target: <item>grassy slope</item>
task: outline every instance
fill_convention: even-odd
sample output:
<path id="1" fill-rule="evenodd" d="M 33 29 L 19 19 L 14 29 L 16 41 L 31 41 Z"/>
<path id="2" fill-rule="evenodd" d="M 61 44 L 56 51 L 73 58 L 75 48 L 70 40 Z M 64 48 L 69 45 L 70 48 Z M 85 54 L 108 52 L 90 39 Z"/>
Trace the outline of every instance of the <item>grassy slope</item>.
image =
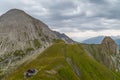
<path id="1" fill-rule="evenodd" d="M 38 73 L 34 76 L 30 78 L 26 79 L 25 80 L 120 80 L 120 78 L 112 72 L 102 65 L 100 64 L 96 61 L 87 55 L 81 46 L 76 44 L 66 44 L 62 42 L 61 43 L 57 43 L 55 44 L 51 47 L 44 51 L 41 55 L 37 57 L 38 58 L 27 64 L 28 63 L 26 63 L 20 66 L 17 70 L 13 72 L 8 76 L 6 80 L 24 80 L 24 76 L 24 73 L 27 69 L 32 68 L 36 68 L 38 71 Z"/>

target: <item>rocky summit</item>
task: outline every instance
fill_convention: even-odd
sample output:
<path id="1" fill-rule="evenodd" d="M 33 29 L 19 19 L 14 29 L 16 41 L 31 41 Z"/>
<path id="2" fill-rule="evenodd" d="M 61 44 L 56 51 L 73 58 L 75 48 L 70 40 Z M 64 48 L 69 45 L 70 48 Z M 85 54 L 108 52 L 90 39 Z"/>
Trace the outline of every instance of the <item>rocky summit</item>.
<path id="1" fill-rule="evenodd" d="M 104 49 L 109 49 L 111 51 L 108 51 L 112 53 L 110 54 L 119 54 L 119 51 L 118 46 L 115 42 L 111 37 L 105 37 L 102 42 L 101 45 L 102 45 Z"/>
<path id="2" fill-rule="evenodd" d="M 103 56 L 103 63 L 109 68 L 113 70 L 120 71 L 120 66 L 119 62 L 120 56 L 119 48 L 117 44 L 115 42 L 111 37 L 105 37 L 102 42 L 101 45 L 101 53 Z"/>

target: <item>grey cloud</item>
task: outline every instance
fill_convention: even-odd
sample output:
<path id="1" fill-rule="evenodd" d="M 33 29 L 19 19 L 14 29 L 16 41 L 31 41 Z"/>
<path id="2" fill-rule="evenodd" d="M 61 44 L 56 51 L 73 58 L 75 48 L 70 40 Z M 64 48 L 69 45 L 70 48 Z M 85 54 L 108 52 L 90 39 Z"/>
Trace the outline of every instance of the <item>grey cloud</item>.
<path id="1" fill-rule="evenodd" d="M 89 2 L 94 3 L 99 5 L 100 4 L 106 4 L 108 2 L 105 0 L 89 0 Z"/>
<path id="2" fill-rule="evenodd" d="M 49 6 L 50 9 L 55 10 L 60 10 L 63 11 L 61 10 L 71 9 L 72 8 L 73 9 L 77 6 L 71 1 L 62 1 L 60 2 L 60 1 L 53 4 L 54 5 Z"/>
<path id="3" fill-rule="evenodd" d="M 112 0 L 53 0 L 55 1 L 49 0 L 37 0 L 32 2 L 32 0 L 26 0 L 26 3 L 25 0 L 14 0 L 10 2 L 9 0 L 3 0 L 5 1 L 1 1 L 0 5 L 1 9 L 0 8 L 0 13 L 3 13 L 12 8 L 16 8 L 25 10 L 28 13 L 37 18 L 41 20 L 47 24 L 53 29 L 60 29 L 61 32 L 66 31 L 72 32 L 74 28 L 82 31 L 91 30 L 95 31 L 111 29 L 120 29 L 119 27 L 120 21 L 120 9 L 119 11 L 120 5 L 120 1 L 118 0 L 115 2 Z M 113 20 L 113 22 L 108 21 L 110 20 Z M 65 15 L 65 14 L 69 14 L 70 15 Z M 102 20 L 103 19 L 105 20 Z"/>

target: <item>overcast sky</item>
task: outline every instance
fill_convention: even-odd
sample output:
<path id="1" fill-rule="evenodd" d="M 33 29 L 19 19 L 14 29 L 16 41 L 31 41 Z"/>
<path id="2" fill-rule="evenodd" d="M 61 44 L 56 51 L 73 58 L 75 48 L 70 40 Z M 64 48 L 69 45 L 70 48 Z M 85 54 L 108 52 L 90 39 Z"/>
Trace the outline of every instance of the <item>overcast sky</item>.
<path id="1" fill-rule="evenodd" d="M 33 16 L 47 24 L 50 28 L 66 34 L 73 39 L 77 41 L 81 41 L 90 37 L 98 36 L 100 35 L 104 35 L 108 36 L 113 35 L 115 36 L 120 35 L 120 0 L 1 0 L 0 3 L 0 15 L 1 15 L 10 9 L 15 8 L 21 9 Z"/>

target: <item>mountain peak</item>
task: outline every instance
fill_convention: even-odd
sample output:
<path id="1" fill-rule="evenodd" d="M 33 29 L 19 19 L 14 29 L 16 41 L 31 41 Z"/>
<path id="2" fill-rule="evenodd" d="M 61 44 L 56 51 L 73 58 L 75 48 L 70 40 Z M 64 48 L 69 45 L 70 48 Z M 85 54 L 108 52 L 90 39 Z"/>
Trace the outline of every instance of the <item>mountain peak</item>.
<path id="1" fill-rule="evenodd" d="M 19 9 L 12 9 L 8 11 L 4 14 L 1 16 L 13 16 L 23 14 L 27 14 L 25 12 Z"/>
<path id="2" fill-rule="evenodd" d="M 0 29 L 1 29 L 0 32 L 4 32 L 2 31 L 7 32 L 9 32 L 17 29 L 22 31 L 23 29 L 24 31 L 26 25 L 28 29 L 29 27 L 29 26 L 33 24 L 32 21 L 37 21 L 28 14 L 21 10 L 17 9 L 12 9 L 8 11 L 1 16 L 0 17 L 0 26 L 1 24 Z"/>
<path id="3" fill-rule="evenodd" d="M 118 46 L 112 38 L 108 36 L 107 36 L 103 39 L 102 43 L 103 51 L 103 53 L 105 49 L 109 51 L 107 52 L 111 52 L 108 54 L 119 54 L 119 50 Z"/>
<path id="4" fill-rule="evenodd" d="M 25 19 L 27 16 L 27 19 L 29 15 L 23 11 L 18 9 L 12 9 L 6 12 L 6 13 L 1 16 L 0 17 L 1 22 L 2 21 L 7 21 L 5 20 L 10 21 L 15 21 L 19 19 Z"/>
<path id="5" fill-rule="evenodd" d="M 105 37 L 102 42 L 102 44 L 116 44 L 114 40 L 110 37 L 109 36 L 105 36 Z"/>
<path id="6" fill-rule="evenodd" d="M 13 9 L 12 9 L 6 12 L 25 12 L 19 9 L 15 9 L 17 8 Z"/>

